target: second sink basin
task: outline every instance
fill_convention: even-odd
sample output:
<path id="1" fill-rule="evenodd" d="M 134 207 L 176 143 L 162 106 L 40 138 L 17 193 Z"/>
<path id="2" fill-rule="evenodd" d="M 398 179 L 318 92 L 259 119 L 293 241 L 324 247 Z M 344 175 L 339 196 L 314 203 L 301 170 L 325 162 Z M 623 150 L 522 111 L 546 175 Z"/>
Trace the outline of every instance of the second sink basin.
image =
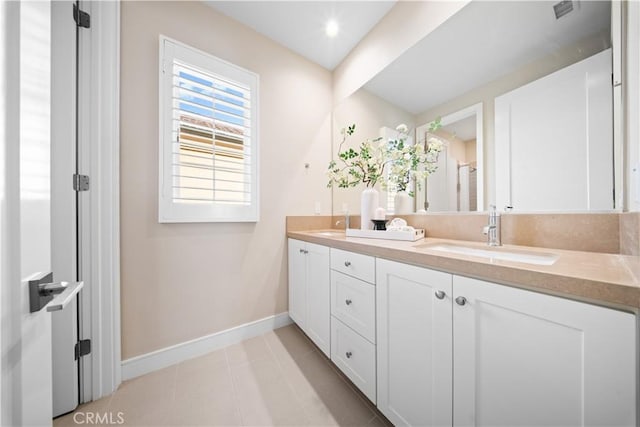
<path id="1" fill-rule="evenodd" d="M 343 231 L 338 230 L 334 231 L 330 230 L 325 230 L 321 231 L 317 231 L 313 233 L 316 234 L 323 236 L 330 237 L 341 237 L 345 236 L 345 232 Z"/>
<path id="2" fill-rule="evenodd" d="M 498 247 L 490 247 L 482 248 L 470 245 L 447 243 L 431 243 L 417 246 L 419 248 L 448 253 L 480 257 L 493 260 L 493 259 L 518 262 L 539 265 L 552 265 L 558 260 L 558 255 L 551 253 L 538 252 Z"/>

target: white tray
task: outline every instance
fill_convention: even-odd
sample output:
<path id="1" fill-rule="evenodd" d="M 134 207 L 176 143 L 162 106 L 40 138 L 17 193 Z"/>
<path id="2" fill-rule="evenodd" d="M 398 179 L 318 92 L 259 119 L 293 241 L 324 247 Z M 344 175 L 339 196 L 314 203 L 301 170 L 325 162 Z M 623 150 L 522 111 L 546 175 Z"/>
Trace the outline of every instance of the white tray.
<path id="1" fill-rule="evenodd" d="M 371 238 L 393 240 L 415 241 L 424 238 L 425 234 L 424 229 L 416 229 L 413 231 L 399 231 L 377 230 L 346 229 L 346 237 L 356 237 Z"/>

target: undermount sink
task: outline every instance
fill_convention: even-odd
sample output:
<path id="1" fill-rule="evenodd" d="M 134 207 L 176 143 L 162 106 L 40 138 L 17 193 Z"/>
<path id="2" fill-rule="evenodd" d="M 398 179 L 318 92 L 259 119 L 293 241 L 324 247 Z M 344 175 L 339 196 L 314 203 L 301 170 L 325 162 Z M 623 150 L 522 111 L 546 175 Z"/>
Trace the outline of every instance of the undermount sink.
<path id="1" fill-rule="evenodd" d="M 515 249 L 510 249 L 499 247 L 490 247 L 482 248 L 470 245 L 447 243 L 430 243 L 417 246 L 419 248 L 448 253 L 465 255 L 479 257 L 492 260 L 500 260 L 518 262 L 539 265 L 552 265 L 558 260 L 558 255 L 551 253 L 538 252 Z"/>
<path id="2" fill-rule="evenodd" d="M 332 231 L 324 230 L 326 231 L 318 231 L 313 233 L 315 234 L 328 237 L 340 237 L 345 235 L 345 232 L 340 230 Z"/>

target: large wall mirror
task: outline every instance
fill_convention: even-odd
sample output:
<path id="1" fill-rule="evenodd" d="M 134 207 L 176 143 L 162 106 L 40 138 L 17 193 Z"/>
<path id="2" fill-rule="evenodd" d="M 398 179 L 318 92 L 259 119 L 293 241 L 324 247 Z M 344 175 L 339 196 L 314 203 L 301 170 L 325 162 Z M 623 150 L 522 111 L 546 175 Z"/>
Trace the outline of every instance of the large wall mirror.
<path id="1" fill-rule="evenodd" d="M 614 186 L 622 182 L 620 162 L 615 153 L 622 150 L 614 145 L 612 84 L 612 4 L 608 1 L 572 1 L 565 14 L 553 5 L 559 2 L 536 1 L 506 2 L 472 1 L 333 109 L 334 138 L 333 156 L 341 139 L 340 129 L 355 123 L 357 128 L 351 142 L 354 146 L 364 139 L 382 136 L 383 130 L 405 124 L 413 130 L 416 143 L 425 141 L 428 123 L 440 117 L 443 125 L 437 136 L 448 143 L 439 160 L 439 169 L 415 190 L 415 212 L 484 211 L 490 203 L 516 211 L 567 211 L 610 210 L 618 207 L 613 200 Z M 336 216 L 345 212 L 358 213 L 362 188 L 333 189 L 333 209 Z M 591 61 L 594 56 L 600 59 L 585 68 L 581 63 Z M 383 191 L 380 200 L 386 203 L 389 199 Z"/>

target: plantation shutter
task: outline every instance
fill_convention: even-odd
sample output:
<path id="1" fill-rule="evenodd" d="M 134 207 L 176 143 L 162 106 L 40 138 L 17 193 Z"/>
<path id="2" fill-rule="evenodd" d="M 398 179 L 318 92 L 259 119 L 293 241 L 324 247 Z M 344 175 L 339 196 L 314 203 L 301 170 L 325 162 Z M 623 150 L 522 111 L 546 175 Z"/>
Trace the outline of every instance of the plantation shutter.
<path id="1" fill-rule="evenodd" d="M 162 95 L 161 118 L 164 122 L 162 143 L 160 217 L 160 222 L 225 221 L 258 221 L 257 162 L 257 75 L 209 55 L 161 37 L 161 91 Z"/>

